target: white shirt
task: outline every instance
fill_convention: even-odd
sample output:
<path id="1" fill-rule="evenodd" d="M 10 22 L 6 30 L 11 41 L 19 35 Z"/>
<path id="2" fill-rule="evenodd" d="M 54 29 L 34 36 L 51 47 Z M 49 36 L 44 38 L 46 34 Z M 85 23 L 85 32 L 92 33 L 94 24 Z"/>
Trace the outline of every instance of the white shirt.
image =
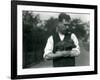
<path id="1" fill-rule="evenodd" d="M 52 52 L 53 52 L 54 43 L 53 38 L 53 36 L 50 36 L 47 41 L 47 42 L 46 46 L 44 50 L 44 54 L 43 57 L 45 58 L 46 55 Z M 73 43 L 77 46 L 74 48 L 73 48 L 71 52 L 73 53 L 74 49 L 75 50 L 78 52 L 74 54 L 78 54 L 76 55 L 80 54 L 80 49 L 78 40 L 74 33 L 71 34 L 71 35 L 71 39 L 75 42 Z M 64 40 L 65 35 L 59 33 L 59 36 L 62 42 L 63 38 Z"/>

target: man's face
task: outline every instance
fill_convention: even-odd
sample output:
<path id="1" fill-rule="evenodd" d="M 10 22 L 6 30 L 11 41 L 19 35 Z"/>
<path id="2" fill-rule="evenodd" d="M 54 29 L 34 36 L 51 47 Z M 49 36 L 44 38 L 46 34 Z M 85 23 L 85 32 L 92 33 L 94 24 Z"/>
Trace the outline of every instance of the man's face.
<path id="1" fill-rule="evenodd" d="M 69 29 L 69 22 L 64 19 L 63 18 L 62 22 L 66 28 L 67 29 Z"/>
<path id="2" fill-rule="evenodd" d="M 59 32 L 63 34 L 66 34 L 69 30 L 69 22 L 64 19 L 63 18 L 62 22 L 60 22 L 58 29 Z"/>

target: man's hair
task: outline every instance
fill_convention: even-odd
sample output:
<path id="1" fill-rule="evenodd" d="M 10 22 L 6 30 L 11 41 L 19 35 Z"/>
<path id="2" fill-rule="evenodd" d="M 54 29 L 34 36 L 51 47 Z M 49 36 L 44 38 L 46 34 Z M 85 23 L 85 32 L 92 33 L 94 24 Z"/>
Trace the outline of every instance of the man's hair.
<path id="1" fill-rule="evenodd" d="M 61 23 L 64 18 L 66 21 L 70 21 L 71 19 L 70 15 L 69 15 L 65 13 L 61 13 L 58 18 Z"/>

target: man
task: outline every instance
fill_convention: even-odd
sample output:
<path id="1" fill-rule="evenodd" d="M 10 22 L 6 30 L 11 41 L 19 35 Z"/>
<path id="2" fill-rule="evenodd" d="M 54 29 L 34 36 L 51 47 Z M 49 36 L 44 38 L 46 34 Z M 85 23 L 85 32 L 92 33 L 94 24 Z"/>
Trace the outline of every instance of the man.
<path id="1" fill-rule="evenodd" d="M 56 32 L 48 38 L 46 46 L 44 52 L 44 56 L 43 54 L 44 59 L 48 60 L 52 59 L 53 61 L 53 66 L 56 67 L 62 67 L 71 66 L 75 66 L 75 56 L 78 56 L 80 54 L 80 50 L 78 40 L 74 33 L 71 33 L 69 29 L 69 24 L 71 20 L 70 16 L 64 13 L 62 13 L 60 14 L 58 20 L 59 18 L 59 23 L 57 27 L 56 28 Z"/>

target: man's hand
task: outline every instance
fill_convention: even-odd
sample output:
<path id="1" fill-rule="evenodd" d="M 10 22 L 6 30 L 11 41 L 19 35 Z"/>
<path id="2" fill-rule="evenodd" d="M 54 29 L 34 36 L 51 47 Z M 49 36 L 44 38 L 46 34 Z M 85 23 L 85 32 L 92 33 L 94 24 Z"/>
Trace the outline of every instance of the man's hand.
<path id="1" fill-rule="evenodd" d="M 70 54 L 70 56 L 77 56 L 81 53 L 80 52 L 76 50 L 72 50 Z"/>

